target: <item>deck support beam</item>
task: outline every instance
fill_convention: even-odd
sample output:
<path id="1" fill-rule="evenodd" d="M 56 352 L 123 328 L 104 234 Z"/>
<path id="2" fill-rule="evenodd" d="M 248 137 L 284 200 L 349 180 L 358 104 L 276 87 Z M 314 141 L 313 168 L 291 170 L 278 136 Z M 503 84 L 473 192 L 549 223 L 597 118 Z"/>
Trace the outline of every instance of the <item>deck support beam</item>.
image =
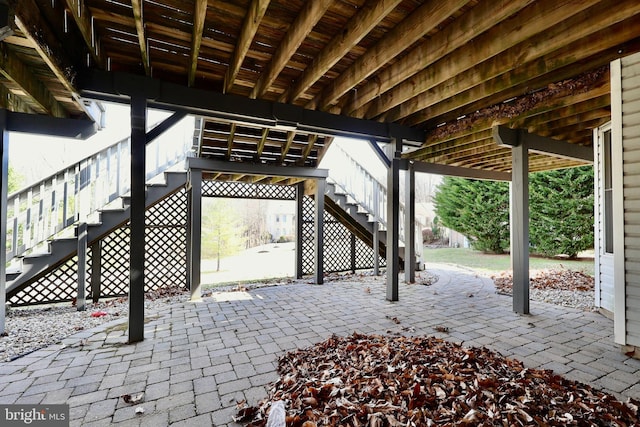
<path id="1" fill-rule="evenodd" d="M 296 225 L 295 240 L 295 279 L 301 279 L 304 273 L 303 266 L 303 241 L 304 209 L 303 211 L 304 203 L 304 181 L 296 184 L 296 202 L 295 221 Z"/>
<path id="2" fill-rule="evenodd" d="M 202 244 L 201 240 L 202 220 L 202 169 L 189 169 L 188 189 L 189 211 L 189 233 L 188 260 L 190 297 L 191 301 L 196 302 L 201 300 L 201 248 Z"/>
<path id="3" fill-rule="evenodd" d="M 405 282 L 410 283 L 415 283 L 416 258 L 415 231 L 415 170 L 413 166 L 413 162 L 409 162 L 408 166 L 405 172 L 405 186 L 404 237 L 405 241 L 404 262 Z"/>
<path id="4" fill-rule="evenodd" d="M 87 256 L 88 244 L 87 240 L 88 236 L 87 231 L 87 222 L 81 222 L 77 227 L 77 292 L 76 305 L 77 311 L 86 311 L 86 291 L 87 261 Z"/>
<path id="5" fill-rule="evenodd" d="M 7 130 L 7 114 L 6 110 L 0 110 L 0 249 L 0 287 L 0 334 L 5 333 L 6 299 L 6 250 L 7 218 L 8 175 L 9 137 Z"/>
<path id="6" fill-rule="evenodd" d="M 130 218 L 130 278 L 129 301 L 129 344 L 144 340 L 144 294 L 145 280 L 144 276 L 145 256 L 145 221 L 146 151 L 147 101 L 145 95 L 132 95 L 130 102 L 131 108 L 130 112 L 131 118 L 131 195 Z"/>
<path id="7" fill-rule="evenodd" d="M 396 139 L 392 144 L 394 153 L 390 166 L 387 171 L 387 241 L 386 246 L 387 270 L 386 299 L 390 301 L 398 301 L 399 297 L 399 282 L 398 278 L 399 272 L 399 211 L 400 204 L 399 195 L 399 174 L 401 161 L 399 158 L 402 144 L 400 140 Z"/>
<path id="8" fill-rule="evenodd" d="M 513 309 L 516 313 L 529 314 L 529 203 L 528 152 L 526 143 L 522 143 L 512 149 L 512 179 L 510 187 L 511 192 L 510 196 L 511 250 L 511 261 L 513 273 Z"/>
<path id="9" fill-rule="evenodd" d="M 324 272 L 324 253 L 323 249 L 324 239 L 324 199 L 326 187 L 326 178 L 316 179 L 315 198 L 314 229 L 314 282 L 317 284 L 323 284 Z"/>
<path id="10" fill-rule="evenodd" d="M 91 285 L 90 283 L 91 288 L 92 300 L 94 304 L 98 302 L 101 295 L 102 250 L 102 240 L 98 240 L 91 245 L 91 263 L 92 267 L 91 270 Z"/>
<path id="11" fill-rule="evenodd" d="M 494 138 L 499 145 L 510 147 L 512 156 L 512 177 L 510 185 L 510 229 L 511 265 L 513 273 L 513 311 L 521 314 L 529 314 L 530 310 L 529 297 L 529 179 L 528 174 L 529 164 L 528 157 L 529 137 L 523 130 L 511 129 L 502 126 L 498 126 L 493 129 Z"/>
<path id="12" fill-rule="evenodd" d="M 374 205 L 374 212 L 373 235 L 373 259 L 374 275 L 377 276 L 380 274 L 380 267 L 379 263 L 380 257 L 380 237 L 379 233 L 380 229 L 380 223 L 379 200 L 379 192 L 377 191 L 373 193 Z"/>

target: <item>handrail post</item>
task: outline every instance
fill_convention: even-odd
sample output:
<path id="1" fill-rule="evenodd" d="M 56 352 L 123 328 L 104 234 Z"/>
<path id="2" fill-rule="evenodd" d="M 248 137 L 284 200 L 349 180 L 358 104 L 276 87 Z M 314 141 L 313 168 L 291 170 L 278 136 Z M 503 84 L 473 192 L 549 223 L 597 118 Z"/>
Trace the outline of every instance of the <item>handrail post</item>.
<path id="1" fill-rule="evenodd" d="M 9 153 L 9 135 L 6 129 L 6 110 L 0 111 L 0 203 L 0 296 L 0 334 L 5 334 L 6 298 L 6 264 L 7 210 L 8 183 Z"/>
<path id="2" fill-rule="evenodd" d="M 78 239 L 77 242 L 77 291 L 76 306 L 78 311 L 85 311 L 86 307 L 86 302 L 85 291 L 86 287 L 87 247 L 87 222 L 81 222 L 77 228 Z"/>

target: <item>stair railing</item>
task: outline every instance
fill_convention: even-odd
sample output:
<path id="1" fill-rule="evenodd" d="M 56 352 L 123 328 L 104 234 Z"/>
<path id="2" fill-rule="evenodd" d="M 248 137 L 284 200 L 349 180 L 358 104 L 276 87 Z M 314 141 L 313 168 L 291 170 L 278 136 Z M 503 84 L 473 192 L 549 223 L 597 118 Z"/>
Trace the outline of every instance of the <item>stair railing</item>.
<path id="1" fill-rule="evenodd" d="M 339 143 L 333 142 L 322 159 L 329 164 L 329 180 L 335 184 L 345 194 L 362 207 L 372 216 L 375 221 L 380 223 L 383 228 L 387 229 L 387 186 L 381 182 L 357 160 L 341 147 Z M 405 209 L 404 204 L 400 202 L 399 222 L 400 232 L 400 240 L 404 243 L 404 225 Z M 416 232 L 416 248 L 420 254 L 422 249 L 421 224 L 416 220 L 415 226 Z"/>
<path id="2" fill-rule="evenodd" d="M 9 195 L 7 201 L 7 263 L 44 244 L 52 237 L 78 221 L 85 222 L 92 219 L 98 211 L 130 191 L 130 138 L 126 138 L 30 186 Z M 177 139 L 174 134 L 161 136 L 146 146 L 146 175 L 147 181 L 184 160 L 192 145 L 192 135 Z"/>

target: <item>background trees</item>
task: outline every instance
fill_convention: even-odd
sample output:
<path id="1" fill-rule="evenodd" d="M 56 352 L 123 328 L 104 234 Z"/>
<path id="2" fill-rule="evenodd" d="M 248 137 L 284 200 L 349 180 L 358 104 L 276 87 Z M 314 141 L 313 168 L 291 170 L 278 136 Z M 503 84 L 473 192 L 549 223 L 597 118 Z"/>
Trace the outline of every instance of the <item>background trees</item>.
<path id="1" fill-rule="evenodd" d="M 579 252 L 593 247 L 593 211 L 594 207 L 593 192 L 593 168 L 589 166 L 530 174 L 530 241 L 532 252 L 550 256 L 562 254 L 574 259 Z M 444 226 L 462 233 L 468 238 L 473 248 L 486 252 L 501 253 L 509 247 L 509 195 L 507 183 L 446 177 L 435 195 L 435 210 Z"/>
<path id="2" fill-rule="evenodd" d="M 444 226 L 459 232 L 468 238 L 473 248 L 484 252 L 503 253 L 509 246 L 509 189 L 508 184 L 503 182 L 483 181 L 451 177 L 445 177 L 434 196 L 435 210 L 437 215 Z"/>
<path id="3" fill-rule="evenodd" d="M 242 220 L 236 209 L 231 204 L 228 199 L 218 198 L 203 198 L 202 211 L 202 258 L 212 258 L 217 260 L 217 271 L 220 271 L 220 258 L 235 254 L 244 247 L 242 237 L 243 233 Z"/>
<path id="4" fill-rule="evenodd" d="M 579 252 L 593 247 L 594 241 L 593 227 L 594 223 L 593 169 L 590 165 L 578 168 L 574 168 L 531 174 L 530 185 L 530 242 L 536 253 L 548 256 L 563 254 L 575 259 Z"/>

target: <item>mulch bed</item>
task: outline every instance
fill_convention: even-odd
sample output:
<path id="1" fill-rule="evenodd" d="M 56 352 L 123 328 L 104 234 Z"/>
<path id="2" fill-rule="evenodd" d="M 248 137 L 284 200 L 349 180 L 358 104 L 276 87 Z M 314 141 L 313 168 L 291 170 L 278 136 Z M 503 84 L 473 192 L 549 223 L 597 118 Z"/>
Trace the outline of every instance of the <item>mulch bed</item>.
<path id="1" fill-rule="evenodd" d="M 550 289 L 576 291 L 593 291 L 594 287 L 594 278 L 580 271 L 573 271 L 565 269 L 550 269 L 533 272 L 530 278 L 530 287 L 534 289 L 541 289 L 545 290 Z M 494 282 L 498 293 L 509 295 L 512 293 L 512 276 L 511 272 L 503 272 L 498 275 L 490 276 Z"/>
<path id="2" fill-rule="evenodd" d="M 404 426 L 513 426 L 530 425 L 553 426 L 626 426 L 639 425 L 638 410 L 639 402 L 631 399 L 624 404 L 610 395 L 583 384 L 565 379 L 549 370 L 526 369 L 519 361 L 503 357 L 485 348 L 469 348 L 432 337 L 394 337 L 354 334 L 347 337 L 334 336 L 310 348 L 289 352 L 279 360 L 280 379 L 273 384 L 267 399 L 254 408 L 241 403 L 235 420 L 253 426 L 267 426 L 270 409 L 274 401 L 283 400 L 286 404 L 286 427 L 343 426 L 397 427 Z"/>

